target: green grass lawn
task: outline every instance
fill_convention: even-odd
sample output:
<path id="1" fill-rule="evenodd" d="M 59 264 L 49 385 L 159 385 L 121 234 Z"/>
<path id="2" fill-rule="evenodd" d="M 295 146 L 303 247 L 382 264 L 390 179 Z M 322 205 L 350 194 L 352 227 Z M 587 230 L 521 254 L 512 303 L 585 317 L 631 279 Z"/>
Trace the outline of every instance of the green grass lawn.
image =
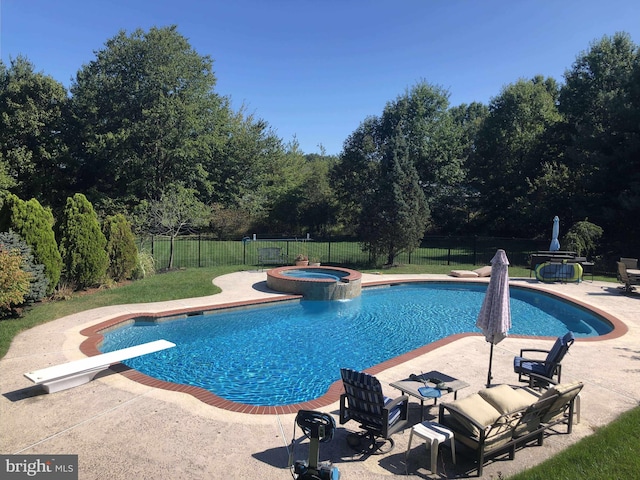
<path id="1" fill-rule="evenodd" d="M 637 478 L 640 473 L 640 416 L 640 406 L 622 414 L 615 422 L 597 430 L 593 435 L 584 438 L 575 444 L 535 467 L 508 478 L 512 480 L 584 480 L 627 479 Z"/>
<path id="2" fill-rule="evenodd" d="M 195 268 L 160 274 L 116 288 L 99 290 L 90 294 L 78 294 L 69 300 L 42 303 L 27 311 L 23 318 L 0 321 L 0 359 L 6 354 L 13 338 L 20 332 L 38 325 L 64 316 L 94 308 L 119 304 L 140 303 L 198 297 L 219 293 L 219 289 L 212 284 L 212 278 L 236 271 L 254 269 L 254 266 L 243 266 Z M 619 419 L 541 464 L 511 478 L 515 480 L 559 479 L 574 480 L 582 479 L 589 480 L 635 478 L 640 470 L 640 420 L 640 407 L 622 415 Z M 441 265 L 407 265 L 386 269 L 369 270 L 384 273 L 448 273 L 453 266 Z M 520 267 L 509 267 L 510 277 L 529 277 L 529 269 Z M 473 269 L 478 267 L 471 265 L 456 265 L 455 269 Z M 612 278 L 596 277 L 596 280 L 616 281 Z"/>

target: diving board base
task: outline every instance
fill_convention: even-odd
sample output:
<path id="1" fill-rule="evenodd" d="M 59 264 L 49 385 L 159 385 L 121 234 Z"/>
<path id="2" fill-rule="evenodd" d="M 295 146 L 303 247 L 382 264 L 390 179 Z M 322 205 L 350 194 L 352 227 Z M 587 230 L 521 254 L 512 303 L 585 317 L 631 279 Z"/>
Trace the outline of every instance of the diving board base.
<path id="1" fill-rule="evenodd" d="M 174 347 L 175 344 L 166 340 L 159 340 L 85 358 L 31 372 L 25 373 L 24 376 L 33 382 L 43 387 L 47 393 L 53 393 L 75 387 L 89 382 L 100 372 L 107 369 L 112 365 L 128 359 Z"/>

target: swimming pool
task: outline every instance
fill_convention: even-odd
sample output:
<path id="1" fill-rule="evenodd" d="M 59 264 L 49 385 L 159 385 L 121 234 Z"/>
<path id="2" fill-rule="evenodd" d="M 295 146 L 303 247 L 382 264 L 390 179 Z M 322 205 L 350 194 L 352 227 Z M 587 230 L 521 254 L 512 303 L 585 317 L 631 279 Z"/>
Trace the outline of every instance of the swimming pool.
<path id="1" fill-rule="evenodd" d="M 241 308 L 167 321 L 137 321 L 105 333 L 101 351 L 106 352 L 161 338 L 174 342 L 178 347 L 127 361 L 127 365 L 145 374 L 165 381 L 201 387 L 225 399 L 251 405 L 285 405 L 304 402 L 322 396 L 339 377 L 339 368 L 346 367 L 362 370 L 434 341 L 462 332 L 478 332 L 475 323 L 486 289 L 486 284 L 437 283 L 429 282 L 365 288 L 360 297 L 347 301 L 295 301 Z M 540 336 L 559 336 L 570 330 L 578 337 L 602 335 L 611 331 L 611 325 L 591 312 L 546 294 L 511 286 L 512 334 Z"/>

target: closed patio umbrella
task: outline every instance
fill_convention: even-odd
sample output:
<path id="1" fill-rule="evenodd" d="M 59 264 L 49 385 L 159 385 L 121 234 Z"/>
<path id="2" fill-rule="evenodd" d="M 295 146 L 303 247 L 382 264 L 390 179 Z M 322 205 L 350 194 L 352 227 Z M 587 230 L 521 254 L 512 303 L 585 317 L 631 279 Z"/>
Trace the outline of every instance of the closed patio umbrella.
<path id="1" fill-rule="evenodd" d="M 485 336 L 486 340 L 491 344 L 490 351 L 489 367 L 487 381 L 487 387 L 489 387 L 492 379 L 492 367 L 493 347 L 507 336 L 511 325 L 510 301 L 508 267 L 509 263 L 505 250 L 499 249 L 491 260 L 491 275 L 489 284 L 477 319 L 476 326 L 480 328 Z"/>
<path id="2" fill-rule="evenodd" d="M 559 235 L 559 217 L 555 216 L 553 220 L 552 234 L 552 238 L 550 246 L 549 251 L 556 251 L 560 250 L 560 244 L 558 239 Z"/>

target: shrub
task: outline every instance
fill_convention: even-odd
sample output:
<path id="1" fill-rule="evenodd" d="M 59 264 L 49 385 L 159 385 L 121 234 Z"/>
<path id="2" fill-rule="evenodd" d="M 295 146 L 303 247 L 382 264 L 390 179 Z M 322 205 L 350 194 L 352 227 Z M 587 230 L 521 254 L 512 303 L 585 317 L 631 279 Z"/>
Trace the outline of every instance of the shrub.
<path id="1" fill-rule="evenodd" d="M 132 279 L 137 280 L 142 279 L 155 274 L 155 264 L 153 256 L 148 252 L 142 251 L 138 253 L 136 265 L 132 273 Z"/>
<path id="2" fill-rule="evenodd" d="M 80 288 L 85 288 L 99 283 L 105 279 L 108 265 L 108 258 L 106 250 L 107 241 L 101 230 L 97 216 L 91 204 L 83 194 L 76 193 L 73 197 L 68 198 L 63 213 L 60 229 L 60 249 L 65 269 L 65 275 L 68 281 L 75 283 Z"/>
<path id="3" fill-rule="evenodd" d="M 44 264 L 44 273 L 48 279 L 47 294 L 51 294 L 59 282 L 62 269 L 62 261 L 53 230 L 54 220 L 51 210 L 43 208 L 35 198 L 25 202 L 12 194 L 6 196 L 0 215 L 0 231 L 14 230 L 30 247 L 36 264 Z"/>
<path id="4" fill-rule="evenodd" d="M 108 274 L 113 280 L 118 281 L 131 278 L 132 273 L 137 263 L 137 249 L 135 243 L 135 238 L 132 232 L 130 224 L 123 214 L 117 214 L 112 216 L 107 217 L 103 225 L 103 232 L 107 240 L 107 245 L 106 249 L 109 260 Z"/>
<path id="5" fill-rule="evenodd" d="M 576 252 L 578 256 L 590 256 L 595 252 L 599 241 L 603 234 L 603 229 L 585 219 L 572 225 L 565 236 L 563 242 L 566 246 L 566 250 L 571 250 Z"/>
<path id="6" fill-rule="evenodd" d="M 30 283 L 29 290 L 24 299 L 24 304 L 29 305 L 41 300 L 47 293 L 48 280 L 44 272 L 44 265 L 36 263 L 34 257 L 31 252 L 31 249 L 23 239 L 13 231 L 0 233 L 0 248 L 10 252 L 15 251 L 19 253 L 22 258 L 21 269 L 29 274 L 30 278 Z"/>
<path id="7" fill-rule="evenodd" d="M 0 317 L 5 317 L 15 313 L 15 307 L 24 303 L 24 299 L 29 291 L 30 281 L 30 275 L 21 268 L 23 260 L 18 251 L 10 251 L 0 247 Z"/>

